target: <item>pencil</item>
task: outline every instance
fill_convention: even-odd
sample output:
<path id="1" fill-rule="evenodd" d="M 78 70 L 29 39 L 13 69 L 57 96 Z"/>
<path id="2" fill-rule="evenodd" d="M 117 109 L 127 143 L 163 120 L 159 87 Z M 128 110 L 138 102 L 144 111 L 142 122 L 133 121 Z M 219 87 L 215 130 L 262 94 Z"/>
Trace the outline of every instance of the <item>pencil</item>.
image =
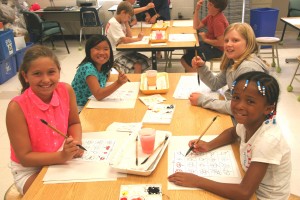
<path id="1" fill-rule="evenodd" d="M 164 144 L 166 144 L 164 143 L 168 140 L 168 136 L 166 136 L 164 141 L 162 141 L 150 155 L 140 164 L 142 164 L 146 163 L 149 158 L 153 155 L 154 155 L 155 152 Z"/>
<path id="2" fill-rule="evenodd" d="M 42 119 L 39 120 L 46 125 L 51 129 L 66 139 L 68 138 L 66 135 L 51 125 L 46 121 Z M 87 151 L 82 145 L 78 144 L 77 145 L 78 147 L 86 151 Z"/>
<path id="3" fill-rule="evenodd" d="M 197 71 L 197 75 L 198 85 L 200 85 L 200 76 L 198 70 Z M 196 56 L 196 60 L 198 55 L 196 45 L 196 43 L 194 47 L 195 53 L 195 58 Z"/>
<path id="4" fill-rule="evenodd" d="M 114 65 L 113 67 L 119 74 L 122 73 L 120 70 L 118 70 Z M 128 82 L 130 82 L 130 81 L 127 77 Z"/>
<path id="5" fill-rule="evenodd" d="M 138 166 L 138 135 L 136 138 L 136 166 Z"/>
<path id="6" fill-rule="evenodd" d="M 207 127 L 202 133 L 194 144 L 197 144 L 200 140 L 202 137 L 210 127 L 216 119 L 218 116 L 219 115 L 215 116 L 211 122 Z M 185 156 L 186 156 L 194 149 L 194 145 L 190 147 Z"/>
<path id="7" fill-rule="evenodd" d="M 141 33 L 142 31 L 142 20 L 141 22 Z"/>

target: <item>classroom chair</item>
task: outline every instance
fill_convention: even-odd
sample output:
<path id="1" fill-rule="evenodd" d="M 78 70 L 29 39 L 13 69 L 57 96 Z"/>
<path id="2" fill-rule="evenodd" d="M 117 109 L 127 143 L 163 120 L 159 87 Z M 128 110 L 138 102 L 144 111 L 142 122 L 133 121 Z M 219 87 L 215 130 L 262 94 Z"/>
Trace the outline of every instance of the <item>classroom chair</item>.
<path id="1" fill-rule="evenodd" d="M 63 29 L 57 21 L 43 21 L 36 13 L 27 11 L 23 11 L 23 14 L 27 29 L 28 32 L 30 36 L 31 41 L 35 43 L 38 42 L 42 45 L 44 40 L 48 39 L 48 37 L 51 41 L 52 47 L 54 50 L 55 48 L 53 41 L 53 36 L 59 34 L 61 35 L 68 53 L 69 55 L 69 49 L 63 34 Z"/>
<path id="2" fill-rule="evenodd" d="M 223 57 L 218 57 L 220 58 L 213 58 L 207 62 L 210 62 L 210 70 L 213 71 L 220 71 L 220 69 L 218 70 L 214 70 L 213 66 L 214 62 L 221 62 L 222 58 Z"/>
<path id="3" fill-rule="evenodd" d="M 4 200 L 20 200 L 22 199 L 22 195 L 19 193 L 15 185 L 16 184 L 12 184 L 8 189 L 6 192 L 4 196 Z"/>
<path id="4" fill-rule="evenodd" d="M 279 58 L 278 49 L 278 45 L 280 41 L 280 39 L 276 37 L 257 37 L 256 39 L 258 46 L 258 51 L 257 55 L 262 58 L 272 58 L 272 67 L 276 67 L 276 72 L 279 73 L 281 72 L 281 69 L 279 65 Z M 271 46 L 272 51 L 270 53 L 266 48 L 266 52 L 261 52 L 262 45 L 263 46 Z M 271 54 L 271 57 L 265 57 L 261 56 L 264 54 Z M 275 61 L 275 57 L 277 61 L 277 66 L 275 62 Z"/>
<path id="5" fill-rule="evenodd" d="M 291 81 L 288 87 L 287 86 L 287 91 L 290 92 L 294 91 L 293 90 L 292 84 L 294 80 L 295 79 L 299 81 L 300 81 L 300 80 L 296 78 L 296 76 L 300 76 L 300 73 L 297 73 L 300 65 L 300 55 L 297 57 L 298 65 L 293 76 Z M 299 102 L 300 100 L 300 94 L 297 99 L 298 99 Z"/>
<path id="6" fill-rule="evenodd" d="M 95 28 L 99 28 L 101 29 L 101 33 L 103 36 L 103 30 L 104 26 L 99 17 L 98 12 L 95 7 L 82 7 L 80 10 L 80 26 L 81 24 L 80 33 L 80 43 L 79 50 L 82 50 L 82 38 L 83 30 L 88 27 Z M 86 41 L 85 33 L 84 36 L 84 37 Z"/>
<path id="7" fill-rule="evenodd" d="M 176 62 L 180 63 L 180 59 L 186 52 L 186 50 L 184 49 L 177 49 L 179 50 L 166 51 L 164 52 L 165 56 L 165 67 L 164 71 L 167 72 L 167 68 L 172 68 L 172 63 Z M 172 56 L 180 56 L 180 58 L 175 58 Z"/>

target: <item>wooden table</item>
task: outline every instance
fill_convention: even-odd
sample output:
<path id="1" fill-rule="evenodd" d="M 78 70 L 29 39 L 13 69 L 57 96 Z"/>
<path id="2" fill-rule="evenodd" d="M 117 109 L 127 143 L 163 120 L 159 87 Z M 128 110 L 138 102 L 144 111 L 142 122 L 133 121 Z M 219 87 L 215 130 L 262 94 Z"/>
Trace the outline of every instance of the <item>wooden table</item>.
<path id="1" fill-rule="evenodd" d="M 31 200 L 52 199 L 58 200 L 61 199 L 66 200 L 70 199 L 83 200 L 105 199 L 110 200 L 118 200 L 121 185 L 132 184 L 162 184 L 162 191 L 164 195 L 163 199 L 168 199 L 165 195 L 171 200 L 211 199 L 223 199 L 218 196 L 203 190 L 187 190 L 183 191 L 177 190 L 167 190 L 167 171 L 168 162 L 166 150 L 156 168 L 151 175 L 146 177 L 133 175 L 129 175 L 125 178 L 120 178 L 116 181 L 100 182 L 73 183 L 57 184 L 50 184 L 44 185 L 42 181 L 47 169 L 45 166 L 26 194 L 23 199 Z M 215 134 L 219 133 L 223 130 L 232 126 L 232 122 L 230 116 L 218 113 L 195 106 L 191 106 L 188 100 L 179 100 L 172 98 L 173 94 L 181 75 L 194 75 L 190 78 L 196 78 L 196 74 L 169 74 L 169 80 L 170 88 L 167 94 L 162 95 L 167 99 L 165 103 L 175 104 L 176 108 L 171 125 L 145 125 L 145 127 L 152 127 L 158 130 L 164 130 L 171 131 L 174 136 L 193 135 L 197 138 L 200 132 L 204 130 L 206 127 L 217 114 L 220 116 L 214 123 L 207 132 L 207 134 Z M 137 100 L 134 109 L 88 109 L 84 108 L 80 115 L 81 123 L 83 128 L 83 132 L 92 132 L 105 130 L 110 123 L 115 122 L 140 122 L 146 110 L 146 106 L 141 101 Z M 239 160 L 238 145 L 236 142 L 233 146 L 235 156 L 242 175 L 243 173 Z M 133 82 L 140 82 L 140 74 L 129 74 L 128 77 Z M 139 96 L 143 95 L 140 91 Z M 110 77 L 113 79 L 117 77 Z"/>
<path id="2" fill-rule="evenodd" d="M 152 53 L 152 67 L 153 69 L 157 69 L 157 65 L 156 52 L 159 51 L 172 51 L 180 49 L 189 49 L 194 48 L 195 44 L 199 46 L 198 38 L 196 30 L 191 26 L 183 27 L 173 27 L 173 21 L 174 20 L 170 21 L 170 26 L 167 28 L 166 33 L 167 35 L 172 34 L 194 34 L 195 36 L 196 41 L 192 41 L 172 42 L 168 41 L 167 40 L 166 45 L 162 45 L 156 46 L 151 45 L 151 41 L 149 44 L 135 44 L 137 45 L 129 44 L 120 44 L 115 48 L 119 51 L 126 51 L 130 50 L 139 51 L 151 51 Z M 151 28 L 147 27 L 143 27 L 142 30 L 145 36 L 149 36 L 151 32 Z M 135 37 L 136 36 L 141 32 L 140 28 L 132 28 L 132 33 Z"/>

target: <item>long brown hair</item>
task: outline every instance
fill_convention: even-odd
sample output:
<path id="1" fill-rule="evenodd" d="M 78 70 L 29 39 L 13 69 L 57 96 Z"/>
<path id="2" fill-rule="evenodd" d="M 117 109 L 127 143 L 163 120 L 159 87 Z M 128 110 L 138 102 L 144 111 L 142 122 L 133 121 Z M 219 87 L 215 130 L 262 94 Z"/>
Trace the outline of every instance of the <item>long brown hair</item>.
<path id="1" fill-rule="evenodd" d="M 19 71 L 18 77 L 22 86 L 21 93 L 22 93 L 31 86 L 26 82 L 24 76 L 23 78 L 22 72 L 26 75 L 31 65 L 31 62 L 41 57 L 48 57 L 54 61 L 54 62 L 57 66 L 60 72 L 61 69 L 60 64 L 57 57 L 56 56 L 50 49 L 44 46 L 40 45 L 34 45 L 25 52 L 24 58 Z"/>

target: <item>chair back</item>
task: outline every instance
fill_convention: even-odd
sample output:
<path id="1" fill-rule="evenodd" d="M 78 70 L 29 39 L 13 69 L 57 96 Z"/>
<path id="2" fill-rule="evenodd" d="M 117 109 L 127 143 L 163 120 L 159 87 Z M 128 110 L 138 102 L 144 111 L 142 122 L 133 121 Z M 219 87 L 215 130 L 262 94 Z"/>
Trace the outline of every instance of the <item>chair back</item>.
<path id="1" fill-rule="evenodd" d="M 23 14 L 27 29 L 29 33 L 39 34 L 41 32 L 42 28 L 42 21 L 39 16 L 35 13 L 27 11 L 23 11 Z"/>
<path id="2" fill-rule="evenodd" d="M 43 27 L 41 18 L 35 13 L 27 11 L 23 11 L 23 14 L 26 25 L 26 27 L 30 37 L 30 41 L 35 42 L 39 41 L 42 36 L 42 31 Z"/>
<path id="3" fill-rule="evenodd" d="M 98 13 L 96 9 L 92 7 L 82 7 L 80 10 L 80 23 L 81 27 L 92 27 L 103 26 L 102 22 L 100 21 Z"/>
<path id="4" fill-rule="evenodd" d="M 300 1 L 298 0 L 289 0 L 289 6 L 288 17 L 299 17 L 300 15 Z"/>

